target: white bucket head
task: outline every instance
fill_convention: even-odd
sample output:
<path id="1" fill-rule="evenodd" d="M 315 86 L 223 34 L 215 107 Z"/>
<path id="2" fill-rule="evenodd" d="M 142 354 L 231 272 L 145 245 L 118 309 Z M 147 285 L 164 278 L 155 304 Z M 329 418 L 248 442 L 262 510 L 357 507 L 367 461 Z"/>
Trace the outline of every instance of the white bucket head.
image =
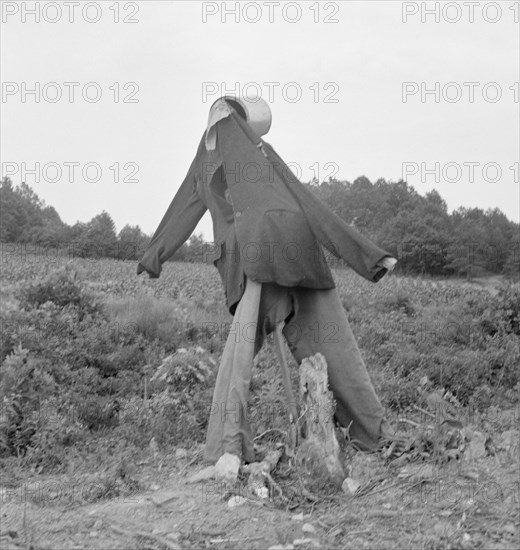
<path id="1" fill-rule="evenodd" d="M 235 109 L 237 113 L 245 120 L 257 135 L 262 136 L 268 133 L 271 126 L 272 118 L 270 107 L 264 99 L 258 97 L 253 99 L 245 97 L 223 96 L 213 103 L 210 110 L 221 101 L 225 101 Z"/>

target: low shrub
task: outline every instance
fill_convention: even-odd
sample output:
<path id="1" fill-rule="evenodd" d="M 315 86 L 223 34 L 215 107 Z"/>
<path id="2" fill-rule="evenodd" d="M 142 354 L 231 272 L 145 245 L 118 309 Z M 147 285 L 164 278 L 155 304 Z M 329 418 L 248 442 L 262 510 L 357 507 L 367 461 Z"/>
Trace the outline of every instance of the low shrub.
<path id="1" fill-rule="evenodd" d="M 96 299 L 95 295 L 87 290 L 77 270 L 69 263 L 48 274 L 42 281 L 26 283 L 22 285 L 18 297 L 23 307 L 28 309 L 37 308 L 46 303 L 51 302 L 61 308 L 68 306 L 75 306 L 80 311 L 82 316 L 88 313 L 93 313 L 99 310 L 100 305 Z"/>

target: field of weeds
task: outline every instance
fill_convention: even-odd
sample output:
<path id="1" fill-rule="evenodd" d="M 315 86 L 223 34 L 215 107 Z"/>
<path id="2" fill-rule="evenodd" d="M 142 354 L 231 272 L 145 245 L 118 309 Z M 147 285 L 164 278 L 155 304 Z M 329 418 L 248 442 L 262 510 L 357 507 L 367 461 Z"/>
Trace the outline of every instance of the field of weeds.
<path id="1" fill-rule="evenodd" d="M 311 483 L 285 455 L 273 472 L 269 499 L 257 500 L 248 489 L 246 477 L 238 488 L 223 488 L 208 480 L 193 485 L 187 482 L 201 467 L 201 453 L 219 360 L 231 322 L 216 269 L 202 264 L 167 263 L 159 280 L 135 275 L 135 262 L 78 259 L 50 261 L 39 257 L 11 257 L 3 261 L 1 275 L 0 406 L 1 548 L 325 548 L 517 548 L 519 544 L 519 440 L 520 286 L 497 280 L 490 285 L 389 276 L 374 285 L 346 270 L 333 271 L 342 302 L 378 393 L 399 436 L 396 441 L 374 454 L 357 453 L 346 444 L 343 457 L 351 484 L 342 491 Z M 251 391 L 251 418 L 260 454 L 283 446 L 288 427 L 283 388 L 270 338 L 256 359 Z M 238 496 L 244 497 L 236 508 L 229 504 Z M 299 373 L 293 360 L 292 371 L 295 384 Z"/>

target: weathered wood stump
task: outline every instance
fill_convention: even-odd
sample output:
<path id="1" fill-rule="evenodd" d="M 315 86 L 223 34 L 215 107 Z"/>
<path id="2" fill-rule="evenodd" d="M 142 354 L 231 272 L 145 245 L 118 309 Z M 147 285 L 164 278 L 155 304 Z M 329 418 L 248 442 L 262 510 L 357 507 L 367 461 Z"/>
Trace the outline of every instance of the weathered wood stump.
<path id="1" fill-rule="evenodd" d="M 328 388 L 327 364 L 324 356 L 318 353 L 316 355 L 303 359 L 300 368 L 300 417 L 299 422 L 301 437 L 298 446 L 295 451 L 296 462 L 317 482 L 330 483 L 341 485 L 345 477 L 340 458 L 340 447 L 336 437 L 334 419 L 335 403 L 332 392 Z"/>

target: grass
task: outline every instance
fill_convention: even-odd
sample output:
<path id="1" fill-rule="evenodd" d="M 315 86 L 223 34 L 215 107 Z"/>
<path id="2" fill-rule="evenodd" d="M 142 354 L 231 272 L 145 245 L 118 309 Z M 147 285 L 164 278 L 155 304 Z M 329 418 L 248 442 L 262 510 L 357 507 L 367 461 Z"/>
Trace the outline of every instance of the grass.
<path id="1" fill-rule="evenodd" d="M 182 483 L 175 453 L 179 448 L 195 459 L 206 434 L 207 408 L 231 317 L 227 311 L 218 274 L 211 265 L 167 263 L 159 281 L 136 276 L 134 263 L 105 260 L 87 262 L 80 260 L 53 266 L 11 258 L 0 275 L 4 307 L 1 311 L 3 360 L 0 369 L 0 445 L 2 478 L 18 489 L 28 480 L 93 478 L 100 485 L 98 500 L 114 504 L 117 496 L 148 489 L 154 483 Z M 341 298 L 378 393 L 393 420 L 406 419 L 399 427 L 409 445 L 410 463 L 419 460 L 433 466 L 432 476 L 420 483 L 398 477 L 401 469 L 390 465 L 395 456 L 376 457 L 373 472 L 381 470 L 381 479 L 366 479 L 363 496 L 318 494 L 314 503 L 296 493 L 291 503 L 311 516 L 325 547 L 350 548 L 514 548 L 517 541 L 518 477 L 518 453 L 502 446 L 502 438 L 518 425 L 518 304 L 519 288 L 496 280 L 486 285 L 388 275 L 375 286 L 347 270 L 335 270 L 334 275 Z M 269 338 L 257 357 L 251 389 L 251 406 L 256 434 L 272 430 L 260 443 L 265 446 L 274 445 L 287 429 L 279 368 Z M 480 432 L 490 441 L 485 455 L 477 460 L 442 462 L 448 440 L 439 429 L 448 412 L 461 421 L 469 433 Z M 284 479 L 299 485 L 287 460 L 274 475 L 282 487 Z M 449 494 L 443 492 L 451 483 L 476 493 L 450 501 Z M 34 281 L 43 284 L 47 299 L 57 296 L 60 304 L 40 303 Z M 205 508 L 189 490 L 181 494 L 198 515 Z M 504 491 L 499 501 L 481 495 L 496 482 Z M 190 538 L 186 529 L 183 541 L 187 548 L 206 544 L 207 537 Z M 219 507 L 213 509 L 220 525 L 232 530 Z M 506 411 L 516 411 L 516 421 L 505 421 Z M 297 366 L 290 357 L 293 379 L 297 382 Z M 251 523 L 246 516 L 244 529 L 251 534 Z M 71 285 L 59 285 L 63 276 Z M 426 428 L 432 423 L 435 437 Z M 35 502 L 44 511 L 45 502 Z M 67 303 L 69 296 L 78 303 Z"/>

